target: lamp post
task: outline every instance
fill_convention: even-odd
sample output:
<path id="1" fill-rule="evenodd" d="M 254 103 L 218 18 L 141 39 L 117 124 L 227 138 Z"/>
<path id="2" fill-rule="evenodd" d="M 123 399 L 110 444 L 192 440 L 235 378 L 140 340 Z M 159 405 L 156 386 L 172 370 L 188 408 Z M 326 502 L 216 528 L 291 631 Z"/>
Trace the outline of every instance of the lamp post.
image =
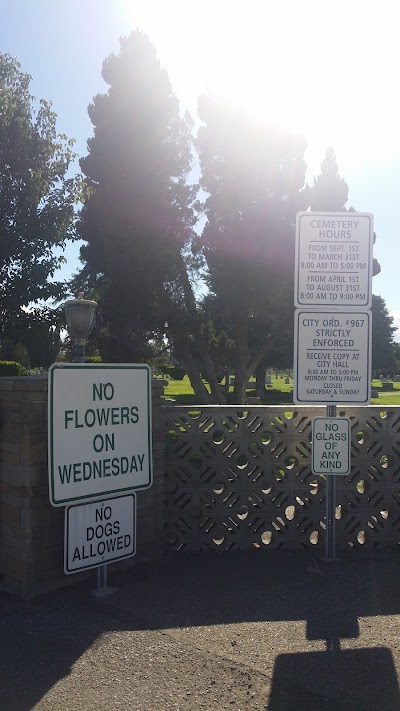
<path id="1" fill-rule="evenodd" d="M 79 292 L 76 299 L 72 299 L 65 302 L 64 307 L 68 332 L 74 343 L 74 356 L 73 361 L 76 363 L 84 363 L 87 339 L 93 329 L 95 321 L 97 302 L 85 299 L 82 292 Z M 107 587 L 107 564 L 97 566 L 97 589 L 94 594 L 101 597 L 115 590 Z"/>
<path id="2" fill-rule="evenodd" d="M 81 363 L 85 362 L 85 352 L 87 340 L 94 326 L 95 320 L 97 303 L 95 301 L 84 299 L 81 291 L 76 299 L 72 299 L 65 302 L 64 306 L 68 332 L 74 343 L 74 362 Z"/>

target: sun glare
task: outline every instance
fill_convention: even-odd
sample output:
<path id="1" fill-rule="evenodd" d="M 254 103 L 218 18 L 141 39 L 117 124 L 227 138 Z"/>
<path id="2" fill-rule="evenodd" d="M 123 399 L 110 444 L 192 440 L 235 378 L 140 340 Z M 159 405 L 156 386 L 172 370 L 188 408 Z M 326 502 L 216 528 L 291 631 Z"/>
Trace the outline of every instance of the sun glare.
<path id="1" fill-rule="evenodd" d="M 318 151 L 318 161 L 326 145 L 333 144 L 344 169 L 359 168 L 371 162 L 379 162 L 400 153 L 399 108 L 396 94 L 397 84 L 396 70 L 399 58 L 395 4 L 382 2 L 378 5 L 367 1 L 335 2 L 308 0 L 301 2 L 214 2 L 195 3 L 195 2 L 150 3 L 151 11 L 142 17 L 142 26 L 158 47 L 159 55 L 169 72 L 174 89 L 184 106 L 194 114 L 199 93 L 209 90 L 269 122 L 277 122 L 305 134 L 311 147 Z"/>

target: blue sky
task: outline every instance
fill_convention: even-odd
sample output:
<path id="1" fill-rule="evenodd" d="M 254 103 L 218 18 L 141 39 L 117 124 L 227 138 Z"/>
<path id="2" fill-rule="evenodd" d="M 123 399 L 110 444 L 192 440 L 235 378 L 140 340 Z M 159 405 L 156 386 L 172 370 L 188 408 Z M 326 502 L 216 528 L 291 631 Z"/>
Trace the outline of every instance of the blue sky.
<path id="1" fill-rule="evenodd" d="M 106 89 L 101 77 L 102 60 L 112 52 L 118 52 L 120 37 L 139 27 L 154 41 L 180 101 L 194 116 L 197 96 L 207 88 L 213 88 L 231 101 L 246 105 L 250 112 L 283 123 L 306 134 L 309 144 L 307 156 L 310 178 L 317 173 L 327 145 L 332 144 L 336 151 L 341 174 L 349 184 L 351 206 L 374 215 L 377 238 L 375 254 L 382 266 L 382 273 L 373 280 L 373 292 L 382 295 L 400 325 L 400 293 L 398 288 L 400 256 L 400 218 L 398 197 L 400 182 L 400 108 L 397 96 L 400 45 L 397 34 L 396 4 L 388 0 L 379 3 L 359 0 L 330 2 L 323 0 L 282 0 L 278 3 L 267 0 L 204 0 L 200 4 L 191 0 L 34 0 L 0 0 L 0 51 L 19 57 L 23 69 L 32 75 L 32 92 L 36 97 L 51 99 L 58 118 L 58 130 L 76 139 L 76 151 L 80 156 L 86 154 L 86 140 L 92 134 L 86 108 L 94 95 Z M 77 245 L 67 250 L 68 263 L 63 274 L 69 274 L 77 268 Z"/>

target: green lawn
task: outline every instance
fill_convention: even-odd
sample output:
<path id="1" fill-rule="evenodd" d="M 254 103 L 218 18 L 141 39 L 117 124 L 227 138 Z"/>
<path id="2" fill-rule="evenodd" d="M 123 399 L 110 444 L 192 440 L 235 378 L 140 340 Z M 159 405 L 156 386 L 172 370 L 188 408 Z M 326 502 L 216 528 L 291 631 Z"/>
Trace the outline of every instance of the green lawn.
<path id="1" fill-rule="evenodd" d="M 174 401 L 180 404 L 197 404 L 197 399 L 191 386 L 188 376 L 185 376 L 183 380 L 170 380 L 164 390 L 164 396 L 167 401 Z M 267 386 L 265 400 L 266 404 L 283 404 L 292 403 L 293 380 L 291 379 L 286 384 L 286 375 L 278 377 L 272 377 L 272 385 Z M 249 382 L 250 384 L 246 392 L 248 397 L 253 397 L 256 395 L 255 390 L 255 378 L 251 378 Z M 233 392 L 233 386 L 229 386 L 229 392 Z M 208 382 L 204 382 L 208 390 L 209 390 Z"/>
<path id="2" fill-rule="evenodd" d="M 188 376 L 186 374 L 183 380 L 169 380 L 167 385 L 164 389 L 164 396 L 166 400 L 173 400 L 180 404 L 196 404 L 197 399 L 191 386 Z"/>
<path id="3" fill-rule="evenodd" d="M 170 380 L 164 390 L 164 396 L 167 401 L 174 401 L 180 404 L 196 404 L 197 399 L 191 386 L 187 374 L 183 380 Z M 267 404 L 284 404 L 292 402 L 293 379 L 290 379 L 289 383 L 285 383 L 285 377 L 283 374 L 280 378 L 272 377 L 272 385 L 267 387 L 266 396 L 265 400 Z M 394 383 L 394 391 L 383 391 L 381 382 L 378 380 L 372 380 L 372 388 L 379 391 L 379 397 L 371 399 L 371 404 L 378 405 L 400 405 L 400 383 Z M 255 378 L 250 379 L 250 386 L 254 381 L 254 389 L 249 386 L 247 393 L 249 397 L 255 396 Z M 232 385 L 228 390 L 233 391 Z"/>
<path id="4" fill-rule="evenodd" d="M 400 382 L 393 382 L 394 387 L 394 391 L 382 391 L 382 382 L 378 379 L 374 379 L 376 380 L 372 380 L 372 388 L 379 391 L 379 398 L 375 398 L 371 399 L 371 404 L 399 405 L 400 405 Z"/>

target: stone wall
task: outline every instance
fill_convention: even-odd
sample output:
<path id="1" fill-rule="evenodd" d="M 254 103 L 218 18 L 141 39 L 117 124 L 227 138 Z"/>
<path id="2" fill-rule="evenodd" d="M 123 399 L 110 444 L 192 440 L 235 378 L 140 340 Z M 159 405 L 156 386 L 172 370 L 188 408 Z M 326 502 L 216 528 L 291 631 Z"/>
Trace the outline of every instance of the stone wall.
<path id="1" fill-rule="evenodd" d="M 63 570 L 64 523 L 64 508 L 54 508 L 49 504 L 47 460 L 47 376 L 20 378 L 0 378 L 0 590 L 28 598 L 55 587 L 72 583 L 89 575 L 94 575 L 93 571 L 66 576 Z M 130 566 L 138 559 L 156 558 L 161 554 L 163 521 L 165 429 L 160 398 L 164 382 L 153 379 L 153 487 L 137 494 L 137 556 L 123 563 Z"/>

